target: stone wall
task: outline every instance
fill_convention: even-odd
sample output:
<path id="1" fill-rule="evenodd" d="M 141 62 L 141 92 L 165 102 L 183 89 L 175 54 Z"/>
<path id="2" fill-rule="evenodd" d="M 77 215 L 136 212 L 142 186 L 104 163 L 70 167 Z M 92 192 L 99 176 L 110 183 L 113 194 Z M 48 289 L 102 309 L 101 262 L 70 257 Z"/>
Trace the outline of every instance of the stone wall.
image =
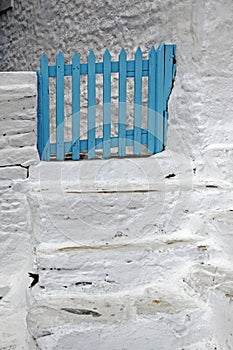
<path id="1" fill-rule="evenodd" d="M 0 263 L 0 349 L 27 349 L 27 333 L 26 318 L 27 310 L 26 291 L 31 283 L 27 273 L 32 270 L 32 264 L 31 225 L 28 202 L 26 197 L 29 186 L 30 166 L 39 162 L 36 146 L 36 127 L 37 97 L 36 74 L 29 72 L 21 72 L 19 73 L 0 73 L 0 192 L 1 196 L 0 205 L 0 220 L 1 224 L 0 235 L 1 246 Z"/>

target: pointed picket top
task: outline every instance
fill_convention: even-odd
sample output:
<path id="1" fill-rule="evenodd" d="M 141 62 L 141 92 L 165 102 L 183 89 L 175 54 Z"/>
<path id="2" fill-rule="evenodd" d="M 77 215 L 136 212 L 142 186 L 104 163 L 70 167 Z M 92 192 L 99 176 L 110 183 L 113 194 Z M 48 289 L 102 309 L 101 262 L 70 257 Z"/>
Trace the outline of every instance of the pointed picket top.
<path id="1" fill-rule="evenodd" d="M 156 51 L 154 47 L 155 46 L 152 46 L 149 52 L 149 58 L 151 58 L 156 56 Z"/>
<path id="2" fill-rule="evenodd" d="M 48 62 L 48 59 L 46 54 L 44 52 L 41 57 L 41 60 L 39 61 L 44 62 Z"/>
<path id="3" fill-rule="evenodd" d="M 107 47 L 105 51 L 103 58 L 104 56 L 104 59 L 110 59 L 111 57 L 111 55 Z"/>
<path id="4" fill-rule="evenodd" d="M 165 43 L 160 43 L 158 48 L 157 51 L 159 52 L 163 50 L 165 45 L 163 44 Z"/>
<path id="5" fill-rule="evenodd" d="M 125 59 L 126 57 L 126 52 L 124 48 L 122 48 L 120 52 L 119 58 L 121 59 Z"/>
<path id="6" fill-rule="evenodd" d="M 142 58 L 142 51 L 140 47 L 138 47 L 136 51 L 135 56 L 136 60 L 138 57 L 139 59 Z"/>
<path id="7" fill-rule="evenodd" d="M 72 59 L 72 67 L 73 71 L 80 70 L 80 59 L 79 55 L 77 51 L 75 51 L 75 52 Z"/>
<path id="8" fill-rule="evenodd" d="M 43 53 L 41 58 L 40 61 L 40 65 L 41 71 L 43 68 L 44 67 L 48 67 L 48 59 L 45 53 Z"/>
<path id="9" fill-rule="evenodd" d="M 90 50 L 88 57 L 88 62 L 94 62 L 95 60 L 95 55 L 93 50 Z"/>
<path id="10" fill-rule="evenodd" d="M 59 51 L 56 58 L 56 62 L 64 62 L 64 56 L 62 52 L 60 51 Z"/>
<path id="11" fill-rule="evenodd" d="M 72 59 L 72 62 L 79 63 L 80 61 L 80 57 L 77 51 L 75 51 Z"/>

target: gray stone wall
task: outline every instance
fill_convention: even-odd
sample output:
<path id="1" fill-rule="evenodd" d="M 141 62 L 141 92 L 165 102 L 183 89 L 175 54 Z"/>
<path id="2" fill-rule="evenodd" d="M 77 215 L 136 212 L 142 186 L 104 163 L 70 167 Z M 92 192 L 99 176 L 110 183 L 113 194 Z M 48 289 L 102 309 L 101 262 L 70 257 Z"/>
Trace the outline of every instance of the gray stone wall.
<path id="1" fill-rule="evenodd" d="M 125 47 L 131 56 L 135 48 L 140 44 L 144 50 L 149 49 L 151 45 L 157 45 L 161 40 L 172 42 L 179 40 L 180 49 L 184 50 L 183 45 L 188 45 L 191 54 L 192 42 L 188 44 L 185 38 L 190 34 L 187 29 L 193 13 L 200 5 L 188 1 L 184 3 L 180 1 L 110 1 L 81 1 L 77 0 L 71 1 L 66 0 L 40 1 L 33 0 L 27 1 L 18 0 L 14 2 L 14 8 L 0 15 L 0 43 L 2 60 L 0 64 L 0 70 L 34 70 L 38 65 L 42 52 L 46 52 L 51 62 L 54 62 L 58 50 L 62 50 L 65 55 L 66 61 L 70 61 L 74 50 L 78 50 L 83 61 L 86 61 L 87 52 L 93 48 L 98 58 L 102 58 L 105 48 L 108 47 L 113 55 L 117 55 L 121 47 Z M 182 18 L 182 23 L 178 23 L 177 18 Z M 191 60 L 193 55 L 189 55 Z"/>

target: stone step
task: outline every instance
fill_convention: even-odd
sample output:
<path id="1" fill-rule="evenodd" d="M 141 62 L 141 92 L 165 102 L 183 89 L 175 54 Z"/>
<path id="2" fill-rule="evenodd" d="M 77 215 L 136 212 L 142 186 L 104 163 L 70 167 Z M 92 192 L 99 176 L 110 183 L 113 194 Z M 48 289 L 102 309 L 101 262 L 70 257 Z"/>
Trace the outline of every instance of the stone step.
<path id="1" fill-rule="evenodd" d="M 194 260 L 196 264 L 207 262 L 209 253 L 206 246 L 192 238 L 184 240 L 178 239 L 163 241 L 164 238 L 160 237 L 160 239 L 148 241 L 144 240 L 135 241 L 130 243 L 121 243 L 108 245 L 94 246 L 75 246 L 57 247 L 57 245 L 41 245 L 37 247 L 36 254 L 36 265 L 40 278 L 41 295 L 46 295 L 53 291 L 60 293 L 70 293 L 99 294 L 112 293 L 127 290 L 144 285 L 161 283 L 165 283 L 168 290 L 170 289 L 172 282 L 182 286 L 184 277 L 192 266 Z"/>
<path id="2" fill-rule="evenodd" d="M 27 317 L 27 321 L 29 329 L 40 349 L 54 348 L 61 349 L 113 349 L 117 350 L 122 349 L 149 349 L 158 350 L 162 348 L 167 350 L 178 349 L 189 344 L 199 344 L 195 349 L 214 349 L 203 345 L 209 342 L 213 345 L 210 327 L 206 322 L 205 308 L 199 304 L 195 305 L 194 299 L 186 296 L 174 294 L 159 296 L 148 291 L 137 297 L 116 295 L 112 298 L 108 295 L 101 298 L 97 296 L 91 300 L 80 297 L 57 299 L 53 297 L 45 304 L 32 306 Z M 124 345 L 119 346 L 119 342 Z"/>

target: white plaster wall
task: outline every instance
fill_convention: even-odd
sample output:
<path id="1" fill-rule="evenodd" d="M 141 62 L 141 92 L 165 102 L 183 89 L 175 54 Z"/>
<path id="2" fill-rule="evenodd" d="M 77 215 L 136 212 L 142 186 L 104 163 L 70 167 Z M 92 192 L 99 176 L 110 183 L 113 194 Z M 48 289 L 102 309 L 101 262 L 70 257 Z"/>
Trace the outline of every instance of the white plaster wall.
<path id="1" fill-rule="evenodd" d="M 0 224 L 0 313 L 0 349 L 28 349 L 27 340 L 28 335 L 26 323 L 27 305 L 26 291 L 31 282 L 28 277 L 28 273 L 32 268 L 32 248 L 30 239 L 31 231 L 31 223 L 29 217 L 29 208 L 26 194 L 28 190 L 28 186 L 30 171 L 29 166 L 35 164 L 39 161 L 35 144 L 36 142 L 36 123 L 37 99 L 36 74 L 29 72 L 22 72 L 18 73 L 0 73 Z"/>
<path id="2" fill-rule="evenodd" d="M 49 349 L 178 350 L 233 350 L 232 332 L 233 328 L 232 306 L 233 290 L 232 265 L 233 201 L 232 182 L 233 169 L 232 94 L 233 79 L 232 68 L 233 45 L 232 2 L 228 0 L 214 1 L 188 1 L 145 2 L 109 1 L 103 4 L 98 2 L 60 2 L 50 6 L 44 2 L 38 7 L 34 4 L 27 7 L 32 18 L 36 15 L 31 38 L 25 39 L 27 57 L 9 49 L 4 57 L 5 67 L 21 69 L 26 64 L 33 66 L 40 56 L 42 49 L 48 52 L 50 59 L 54 59 L 57 47 L 62 48 L 70 60 L 74 48 L 78 49 L 84 61 L 90 46 L 101 57 L 106 46 L 115 54 L 122 45 L 130 52 L 140 43 L 145 51 L 153 44 L 162 41 L 177 43 L 177 76 L 169 105 L 170 119 L 167 151 L 148 158 L 116 159 L 31 165 L 37 158 L 28 138 L 23 137 L 23 159 L 19 150 L 17 158 L 22 166 L 29 166 L 29 179 L 18 181 L 17 176 L 27 177 L 25 171 L 13 157 L 12 147 L 18 147 L 20 140 L 11 139 L 10 132 L 20 126 L 14 102 L 8 111 L 16 111 L 15 119 L 2 124 L 1 129 L 9 129 L 7 141 L 3 138 L 1 177 L 14 179 L 13 195 L 20 195 L 19 203 L 26 203 L 23 212 L 30 216 L 17 215 L 16 220 L 23 217 L 27 225 L 23 232 L 27 249 L 20 248 L 15 273 L 3 263 L 2 288 L 8 287 L 8 279 L 15 286 L 15 276 L 26 278 L 14 295 L 0 301 L 3 312 L 8 316 L 0 325 L 3 330 L 0 345 L 7 348 Z M 26 275 L 33 259 L 33 271 L 39 273 L 39 282 L 29 291 Z M 8 252 L 4 261 L 14 260 L 10 241 L 6 241 L 2 251 Z M 18 20 L 21 29 L 30 33 L 29 16 L 24 21 Z M 27 328 L 30 334 L 26 348 L 25 308 L 27 295 Z M 25 17 L 22 3 L 18 2 L 14 11 Z M 76 25 L 82 34 L 77 41 L 72 30 Z M 7 209 L 4 233 L 13 213 Z M 14 91 L 24 91 L 20 81 Z M 26 87 L 30 97 L 36 87 Z M 12 36 L 16 48 L 19 44 L 14 32 Z M 8 12 L 8 29 L 13 20 Z M 22 310 L 18 305 L 22 297 Z M 23 98 L 24 104 L 31 99 Z M 6 102 L 3 110 L 8 112 Z M 3 196 L 4 206 L 8 202 Z M 18 266 L 25 266 L 21 272 Z M 45 32 L 36 30 L 43 27 Z M 174 173 L 175 177 L 165 178 Z M 47 7 L 43 15 L 42 7 Z M 18 311 L 15 317 L 14 306 Z M 33 258 L 29 252 L 34 251 Z M 35 126 L 35 120 L 30 121 Z"/>

